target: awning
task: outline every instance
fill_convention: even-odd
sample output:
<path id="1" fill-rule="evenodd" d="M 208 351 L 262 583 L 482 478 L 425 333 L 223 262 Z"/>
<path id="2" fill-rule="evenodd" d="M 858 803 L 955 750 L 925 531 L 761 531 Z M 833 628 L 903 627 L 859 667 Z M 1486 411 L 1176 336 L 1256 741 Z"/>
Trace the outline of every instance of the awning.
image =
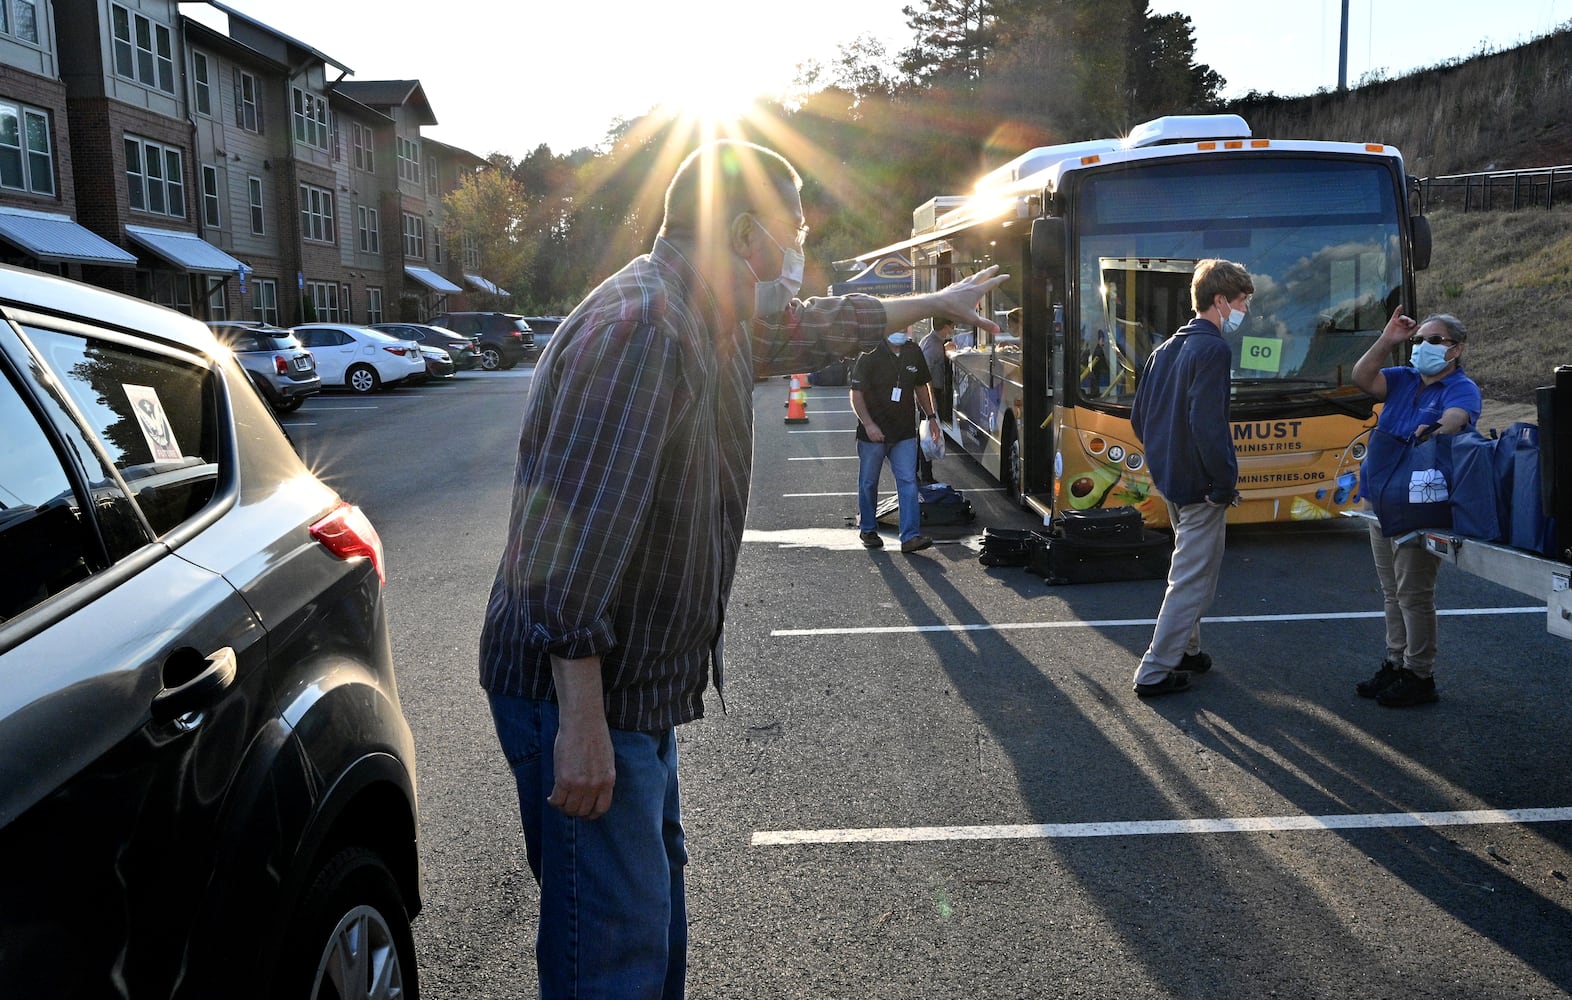
<path id="1" fill-rule="evenodd" d="M 407 276 L 411 278 L 435 292 L 452 294 L 462 292 L 462 289 L 431 269 L 417 266 L 406 265 L 404 269 Z"/>
<path id="2" fill-rule="evenodd" d="M 126 232 L 131 239 L 178 269 L 187 272 L 220 275 L 237 274 L 244 266 L 242 262 L 190 232 L 172 231 L 132 225 L 126 225 Z"/>
<path id="3" fill-rule="evenodd" d="M 511 293 L 490 281 L 482 276 L 465 272 L 464 277 L 467 282 L 479 290 L 484 291 L 490 294 L 505 297 L 511 297 Z"/>
<path id="4" fill-rule="evenodd" d="M 71 262 L 100 265 L 135 267 L 135 256 L 73 221 L 68 215 L 0 207 L 0 238 L 42 262 L 61 263 Z"/>

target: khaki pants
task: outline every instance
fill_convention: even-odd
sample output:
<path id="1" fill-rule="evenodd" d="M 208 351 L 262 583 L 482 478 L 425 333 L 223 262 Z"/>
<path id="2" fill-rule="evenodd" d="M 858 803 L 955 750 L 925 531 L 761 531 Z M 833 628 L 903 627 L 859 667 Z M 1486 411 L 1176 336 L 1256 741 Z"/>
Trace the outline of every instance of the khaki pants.
<path id="1" fill-rule="evenodd" d="M 1200 652 L 1199 621 L 1213 602 L 1225 547 L 1227 506 L 1212 506 L 1203 501 L 1181 507 L 1167 504 L 1175 539 L 1167 587 L 1152 639 L 1135 673 L 1134 683 L 1142 684 L 1158 682 L 1177 665 L 1183 654 Z"/>
<path id="2" fill-rule="evenodd" d="M 1376 572 L 1383 592 L 1387 655 L 1392 662 L 1404 667 L 1421 677 L 1432 676 L 1437 650 L 1437 625 L 1435 590 L 1440 560 L 1426 548 L 1420 539 L 1398 547 L 1392 538 L 1383 537 L 1378 523 L 1372 520 L 1369 524 L 1371 546 Z"/>

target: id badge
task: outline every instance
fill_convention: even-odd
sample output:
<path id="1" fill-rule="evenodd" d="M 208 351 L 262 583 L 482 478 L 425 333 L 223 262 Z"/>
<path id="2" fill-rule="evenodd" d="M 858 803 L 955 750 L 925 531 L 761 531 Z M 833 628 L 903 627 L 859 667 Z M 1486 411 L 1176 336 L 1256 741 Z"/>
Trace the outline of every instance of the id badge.
<path id="1" fill-rule="evenodd" d="M 891 396 L 891 402 L 900 402 L 902 393 L 901 387 L 897 386 L 892 389 Z"/>

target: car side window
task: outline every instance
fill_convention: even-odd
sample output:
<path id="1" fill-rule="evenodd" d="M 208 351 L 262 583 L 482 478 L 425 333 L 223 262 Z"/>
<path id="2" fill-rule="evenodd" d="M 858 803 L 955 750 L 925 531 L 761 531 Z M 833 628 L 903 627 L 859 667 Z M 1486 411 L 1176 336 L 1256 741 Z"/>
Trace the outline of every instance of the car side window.
<path id="1" fill-rule="evenodd" d="M 214 373 L 195 359 L 157 353 L 115 341 L 28 327 L 27 334 L 59 380 L 129 488 L 136 503 L 155 533 L 161 536 L 198 514 L 216 497 L 219 478 L 219 426 Z"/>
<path id="2" fill-rule="evenodd" d="M 9 377 L 0 374 L 0 426 L 5 427 L 5 446 L 0 449 L 0 564 L 6 568 L 0 575 L 0 623 L 9 620 L 91 574 L 104 563 L 88 518 L 83 518 L 83 503 L 51 441 Z"/>

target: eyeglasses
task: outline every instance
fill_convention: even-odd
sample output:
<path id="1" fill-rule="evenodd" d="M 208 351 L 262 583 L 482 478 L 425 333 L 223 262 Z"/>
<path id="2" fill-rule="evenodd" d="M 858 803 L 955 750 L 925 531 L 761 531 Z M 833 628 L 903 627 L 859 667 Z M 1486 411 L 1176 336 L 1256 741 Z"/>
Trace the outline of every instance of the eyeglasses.
<path id="1" fill-rule="evenodd" d="M 1457 341 L 1438 335 L 1434 335 L 1427 337 L 1416 336 L 1409 338 L 1409 345 L 1417 346 L 1422 343 L 1427 343 L 1433 345 L 1444 345 L 1451 346 L 1458 342 Z"/>
<path id="2" fill-rule="evenodd" d="M 771 219 L 777 221 L 785 221 L 795 225 L 795 248 L 800 252 L 804 248 L 807 236 L 810 231 L 810 227 L 805 224 L 796 224 L 795 220 L 779 216 L 760 216 L 760 218 Z"/>

